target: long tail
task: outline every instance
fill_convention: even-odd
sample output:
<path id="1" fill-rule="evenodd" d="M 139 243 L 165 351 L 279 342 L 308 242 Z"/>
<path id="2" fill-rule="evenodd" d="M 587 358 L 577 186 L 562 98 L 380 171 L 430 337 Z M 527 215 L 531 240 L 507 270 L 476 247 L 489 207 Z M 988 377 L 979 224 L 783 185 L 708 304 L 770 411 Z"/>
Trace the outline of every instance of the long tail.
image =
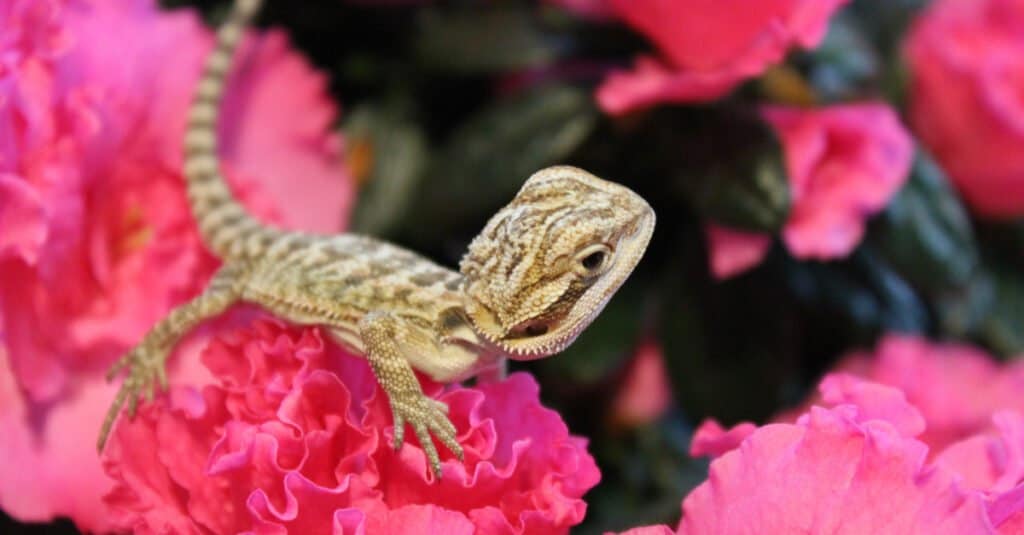
<path id="1" fill-rule="evenodd" d="M 281 235 L 282 231 L 265 226 L 251 216 L 232 194 L 221 172 L 217 149 L 217 123 L 218 113 L 233 55 L 248 25 L 261 6 L 263 0 L 236 0 L 229 16 L 218 30 L 216 47 L 207 59 L 202 75 L 198 83 L 190 113 L 184 141 L 185 154 L 184 167 L 190 204 L 204 241 L 213 252 L 223 259 L 245 258 L 258 251 L 265 250 L 265 246 Z"/>

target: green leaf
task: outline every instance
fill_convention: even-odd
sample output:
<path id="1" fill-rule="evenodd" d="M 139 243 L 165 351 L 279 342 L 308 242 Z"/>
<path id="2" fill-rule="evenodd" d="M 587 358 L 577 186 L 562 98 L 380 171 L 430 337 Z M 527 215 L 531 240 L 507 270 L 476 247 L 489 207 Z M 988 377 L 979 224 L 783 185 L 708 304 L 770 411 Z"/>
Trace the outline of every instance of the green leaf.
<path id="1" fill-rule="evenodd" d="M 349 163 L 358 162 L 356 172 L 365 174 L 357 179 L 366 185 L 361 188 L 352 219 L 352 230 L 378 236 L 389 236 L 408 215 L 418 183 L 422 178 L 427 162 L 427 150 L 425 137 L 418 125 L 408 118 L 404 105 L 392 102 L 378 105 L 374 104 L 362 105 L 349 113 L 343 128 L 346 136 Z"/>
<path id="2" fill-rule="evenodd" d="M 419 20 L 415 46 L 420 60 L 425 66 L 448 71 L 463 73 L 487 73 L 534 67 L 552 62 L 557 54 L 556 42 L 544 34 L 536 18 L 534 11 L 526 6 L 506 5 L 491 5 L 460 9 L 426 9 Z"/>
<path id="3" fill-rule="evenodd" d="M 445 236 L 469 223 L 475 233 L 479 224 L 511 199 L 529 176 L 540 169 L 565 160 L 592 131 L 597 119 L 597 113 L 587 92 L 567 86 L 556 85 L 540 88 L 499 101 L 467 120 L 450 138 L 433 160 L 417 196 L 419 213 L 431 214 L 432 228 L 424 229 L 416 223 L 406 229 L 411 240 L 418 243 L 429 241 L 431 236 Z"/>
<path id="4" fill-rule="evenodd" d="M 872 43 L 866 39 L 852 17 L 841 15 L 830 21 L 828 33 L 820 46 L 805 54 L 798 63 L 806 66 L 809 81 L 820 99 L 824 101 L 835 101 L 858 96 L 871 89 L 880 75 L 881 63 Z"/>
<path id="5" fill-rule="evenodd" d="M 928 330 L 929 316 L 925 304 L 908 283 L 869 246 L 865 244 L 856 250 L 847 261 L 824 263 L 814 262 L 793 262 L 787 268 L 790 285 L 797 297 L 821 312 L 837 313 L 850 322 L 857 332 L 857 338 L 867 339 L 884 331 L 922 332 Z"/>
<path id="6" fill-rule="evenodd" d="M 794 369 L 791 331 L 794 318 L 793 302 L 786 294 L 784 285 L 778 284 L 775 274 L 762 270 L 722 282 L 710 281 L 702 251 L 703 243 L 698 237 L 682 236 L 677 248 L 679 255 L 666 271 L 659 286 L 663 301 L 660 331 L 674 396 L 683 410 L 696 422 L 710 415 L 726 423 L 765 419 L 788 400 Z"/>
<path id="7" fill-rule="evenodd" d="M 789 210 L 789 188 L 780 147 L 771 129 L 756 116 L 722 113 L 708 118 L 707 122 L 698 120 L 684 126 L 693 129 L 685 144 L 679 147 L 681 177 L 677 180 L 690 202 L 704 219 L 742 230 L 774 232 L 784 224 Z"/>
<path id="8" fill-rule="evenodd" d="M 1024 353 L 1024 277 L 1019 270 L 1013 269 L 1008 266 L 999 266 L 993 273 L 994 299 L 992 309 L 980 326 L 980 335 L 984 342 L 998 354 L 1006 356 Z"/>
<path id="9" fill-rule="evenodd" d="M 986 269 L 979 271 L 966 288 L 943 295 L 937 302 L 943 330 L 957 337 L 971 337 L 1001 356 L 1024 355 L 1024 276 L 1010 264 L 993 257 L 986 257 Z"/>
<path id="10" fill-rule="evenodd" d="M 878 246 L 884 256 L 900 273 L 917 286 L 928 291 L 948 290 L 949 286 L 963 286 L 970 280 L 979 264 L 979 255 L 970 221 L 964 208 L 942 171 L 927 154 L 919 153 L 907 183 L 871 227 L 868 240 Z"/>

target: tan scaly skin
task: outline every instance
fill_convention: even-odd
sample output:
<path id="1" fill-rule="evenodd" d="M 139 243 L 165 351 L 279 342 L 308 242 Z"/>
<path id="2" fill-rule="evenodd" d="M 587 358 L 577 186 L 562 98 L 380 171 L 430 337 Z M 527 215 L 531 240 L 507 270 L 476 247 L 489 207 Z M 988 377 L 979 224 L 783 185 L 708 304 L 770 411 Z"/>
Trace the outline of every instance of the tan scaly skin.
<path id="1" fill-rule="evenodd" d="M 648 204 L 631 190 L 570 166 L 551 167 L 531 175 L 511 203 L 496 214 L 473 241 L 456 272 L 402 248 L 364 236 L 349 234 L 320 236 L 267 227 L 252 218 L 233 197 L 219 171 L 215 134 L 218 108 L 232 54 L 261 0 L 237 0 L 229 19 L 218 30 L 217 48 L 209 57 L 191 110 L 185 142 L 188 196 L 204 241 L 224 263 L 204 293 L 174 310 L 147 333 L 141 343 L 111 367 L 109 379 L 125 369 L 129 372 L 103 423 L 97 446 L 101 451 L 111 428 L 125 402 L 132 417 L 141 395 L 151 399 L 157 389 L 166 389 L 165 361 L 179 339 L 199 323 L 242 301 L 256 304 L 293 323 L 319 326 L 344 348 L 366 357 L 392 405 L 396 449 L 402 445 L 406 422 L 413 428 L 436 476 L 441 476 L 441 464 L 430 433 L 462 460 L 462 449 L 444 403 L 424 396 L 413 369 L 439 382 L 456 382 L 479 374 L 502 376 L 506 359 L 531 360 L 555 354 L 567 347 L 595 317 L 640 260 L 653 231 L 656 217 Z"/>

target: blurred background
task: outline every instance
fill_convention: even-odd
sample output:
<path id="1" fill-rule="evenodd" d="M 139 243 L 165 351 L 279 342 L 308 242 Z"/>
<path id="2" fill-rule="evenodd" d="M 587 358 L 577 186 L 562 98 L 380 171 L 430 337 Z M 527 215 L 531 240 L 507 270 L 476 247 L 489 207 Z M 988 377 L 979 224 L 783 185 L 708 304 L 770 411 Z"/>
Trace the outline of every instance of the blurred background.
<path id="1" fill-rule="evenodd" d="M 588 517 L 573 533 L 588 534 L 659 522 L 678 522 L 680 498 L 707 476 L 707 463 L 687 456 L 692 429 L 709 416 L 726 425 L 745 420 L 763 422 L 804 399 L 819 377 L 850 349 L 870 349 L 884 332 L 916 333 L 935 339 L 969 341 L 1004 359 L 1024 349 L 1024 219 L 973 216 L 924 145 L 916 146 L 909 178 L 881 211 L 868 219 L 865 235 L 849 255 L 827 261 L 797 259 L 777 237 L 791 211 L 792 199 L 781 143 L 756 112 L 762 104 L 808 105 L 882 99 L 905 113 L 909 77 L 901 49 L 909 24 L 927 2 L 920 0 L 854 0 L 837 12 L 821 45 L 813 50 L 792 49 L 785 60 L 718 99 L 697 103 L 670 103 L 611 116 L 599 108 L 593 93 L 611 68 L 628 68 L 636 55 L 653 50 L 649 40 L 625 23 L 582 18 L 551 3 L 517 1 L 353 2 L 320 0 L 297 2 L 268 1 L 259 25 L 285 28 L 295 44 L 329 78 L 331 91 L 341 105 L 346 157 L 360 194 L 349 229 L 390 239 L 454 267 L 471 238 L 534 170 L 553 164 L 573 164 L 634 189 L 651 203 L 658 215 L 657 231 L 643 263 L 595 322 L 562 356 L 513 367 L 536 375 L 544 402 L 562 415 L 573 433 L 587 437 L 602 474 L 601 483 L 587 495 Z M 745 271 L 720 280 L 709 267 L 708 222 L 775 235 L 765 260 Z M 222 19 L 227 1 L 164 1 L 166 7 L 198 6 L 211 23 Z M 30 528 L 3 520 L 0 532 L 74 533 L 68 522 Z"/>

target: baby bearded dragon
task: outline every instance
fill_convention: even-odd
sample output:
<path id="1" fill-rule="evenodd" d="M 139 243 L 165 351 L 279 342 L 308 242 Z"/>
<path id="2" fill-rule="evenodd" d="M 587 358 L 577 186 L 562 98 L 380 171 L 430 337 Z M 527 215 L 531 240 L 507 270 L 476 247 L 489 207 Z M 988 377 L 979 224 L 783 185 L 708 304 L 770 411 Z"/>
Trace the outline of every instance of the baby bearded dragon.
<path id="1" fill-rule="evenodd" d="M 355 234 L 320 236 L 267 227 L 255 220 L 233 197 L 220 173 L 215 134 L 218 108 L 233 52 L 261 0 L 237 0 L 227 21 L 218 30 L 216 49 L 209 56 L 191 109 L 185 141 L 185 171 L 189 201 L 203 240 L 224 263 L 202 295 L 175 309 L 147 333 L 141 342 L 110 369 L 108 380 L 127 367 L 128 374 L 103 423 L 98 442 L 100 451 L 124 403 L 132 417 L 142 394 L 151 400 L 157 388 L 167 389 L 165 361 L 178 340 L 196 325 L 241 301 L 254 303 L 293 323 L 319 326 L 344 348 L 365 356 L 389 400 L 394 422 L 394 447 L 402 446 L 405 422 L 413 428 L 437 478 L 441 476 L 441 465 L 430 432 L 462 460 L 462 449 L 444 403 L 424 396 L 413 369 L 439 382 L 456 382 L 482 373 L 502 375 L 506 359 L 531 360 L 551 355 L 565 349 L 596 316 L 638 263 L 654 230 L 655 216 L 649 205 L 631 190 L 569 166 L 545 168 L 529 178 L 510 204 L 494 215 L 471 244 L 456 273 L 400 247 Z"/>

